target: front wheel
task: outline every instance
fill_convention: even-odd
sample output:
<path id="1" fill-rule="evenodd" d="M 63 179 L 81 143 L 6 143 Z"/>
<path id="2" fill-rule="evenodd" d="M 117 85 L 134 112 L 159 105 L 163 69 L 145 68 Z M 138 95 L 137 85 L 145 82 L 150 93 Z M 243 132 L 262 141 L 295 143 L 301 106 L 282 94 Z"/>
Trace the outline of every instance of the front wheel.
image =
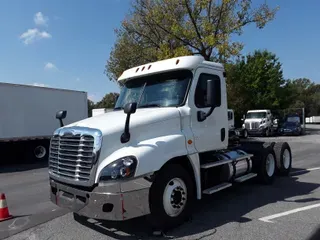
<path id="1" fill-rule="evenodd" d="M 271 132 L 269 127 L 267 128 L 266 129 L 264 135 L 265 137 L 269 137 Z"/>
<path id="2" fill-rule="evenodd" d="M 247 129 L 244 129 L 243 132 L 243 138 L 246 138 L 244 139 L 248 138 L 248 133 Z"/>
<path id="3" fill-rule="evenodd" d="M 150 190 L 149 202 L 151 215 L 150 213 L 149 219 L 152 226 L 157 230 L 166 231 L 183 223 L 191 214 L 191 209 L 194 199 L 194 189 L 193 182 L 189 174 L 182 166 L 175 164 L 170 164 L 162 169 L 157 176 Z"/>

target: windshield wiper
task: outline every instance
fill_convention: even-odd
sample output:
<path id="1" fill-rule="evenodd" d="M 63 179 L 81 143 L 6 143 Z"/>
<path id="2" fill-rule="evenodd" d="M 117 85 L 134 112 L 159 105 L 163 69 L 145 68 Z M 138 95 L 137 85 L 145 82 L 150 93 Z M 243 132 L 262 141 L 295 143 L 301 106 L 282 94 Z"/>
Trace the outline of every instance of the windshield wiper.
<path id="1" fill-rule="evenodd" d="M 143 108 L 156 107 L 161 107 L 161 105 L 157 104 L 144 104 L 146 105 L 142 105 L 137 108 Z"/>

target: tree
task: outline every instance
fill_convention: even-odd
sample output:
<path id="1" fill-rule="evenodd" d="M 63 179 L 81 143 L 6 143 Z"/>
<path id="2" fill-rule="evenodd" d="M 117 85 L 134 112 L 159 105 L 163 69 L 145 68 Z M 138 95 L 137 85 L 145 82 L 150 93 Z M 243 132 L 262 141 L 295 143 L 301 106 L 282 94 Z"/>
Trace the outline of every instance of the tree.
<path id="1" fill-rule="evenodd" d="M 103 97 L 101 101 L 100 101 L 95 104 L 95 108 L 114 108 L 116 101 L 116 100 L 119 95 L 119 93 L 109 93 L 107 94 Z"/>
<path id="2" fill-rule="evenodd" d="M 267 4 L 263 4 L 256 8 L 252 8 L 251 0 L 223 0 L 219 1 L 211 0 L 134 0 L 131 11 L 126 19 L 122 23 L 120 29 L 116 30 L 117 36 L 117 40 L 111 52 L 110 57 L 105 67 L 108 75 L 110 79 L 116 79 L 125 69 L 152 61 L 159 60 L 184 55 L 198 54 L 203 56 L 207 60 L 217 60 L 224 62 L 235 56 L 239 56 L 243 46 L 242 42 L 232 41 L 231 37 L 235 35 L 241 35 L 245 26 L 254 23 L 260 29 L 273 19 L 278 9 L 270 9 Z"/>
<path id="3" fill-rule="evenodd" d="M 249 54 L 245 57 L 238 59 L 235 64 L 226 64 L 227 78 L 228 107 L 236 109 L 238 116 L 244 113 L 249 109 L 273 109 L 281 107 L 282 100 L 286 82 L 283 78 L 281 64 L 275 54 L 271 53 L 266 50 L 261 51 L 257 50 L 253 54 Z"/>
<path id="4" fill-rule="evenodd" d="M 305 78 L 298 78 L 300 79 L 289 80 L 287 86 L 290 90 L 290 99 L 292 99 L 291 103 L 289 105 L 290 108 L 305 108 L 305 115 L 307 116 L 311 116 L 320 114 L 320 85 L 313 82 L 309 79 Z"/>

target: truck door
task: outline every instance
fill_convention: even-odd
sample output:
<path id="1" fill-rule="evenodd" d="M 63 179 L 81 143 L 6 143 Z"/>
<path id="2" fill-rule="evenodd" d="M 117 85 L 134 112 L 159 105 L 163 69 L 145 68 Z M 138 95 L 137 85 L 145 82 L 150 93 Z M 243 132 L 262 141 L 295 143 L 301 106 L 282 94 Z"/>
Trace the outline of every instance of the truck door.
<path id="1" fill-rule="evenodd" d="M 193 84 L 190 90 L 189 105 L 191 109 L 191 127 L 194 135 L 195 147 L 198 152 L 202 152 L 224 148 L 226 146 L 228 139 L 228 119 L 226 99 L 226 91 L 225 82 L 220 80 L 223 79 L 222 71 L 215 70 L 207 68 L 198 68 L 196 72 L 195 72 Z M 218 81 L 218 84 L 214 84 L 216 86 L 215 92 L 220 96 L 221 104 L 215 108 L 212 114 L 203 121 L 198 121 L 197 113 L 200 111 L 208 112 L 210 108 L 207 103 L 206 95 L 207 89 L 207 79 L 214 81 Z"/>

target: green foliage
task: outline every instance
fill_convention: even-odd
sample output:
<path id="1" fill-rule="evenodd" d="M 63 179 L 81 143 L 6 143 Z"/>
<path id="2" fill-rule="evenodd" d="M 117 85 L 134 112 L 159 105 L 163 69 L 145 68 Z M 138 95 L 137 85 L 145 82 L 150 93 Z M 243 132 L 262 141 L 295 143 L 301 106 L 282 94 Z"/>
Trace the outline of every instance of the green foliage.
<path id="1" fill-rule="evenodd" d="M 95 104 L 95 108 L 114 108 L 116 101 L 116 100 L 119 95 L 119 93 L 109 93 L 107 94 L 103 97 L 101 101 L 100 101 Z"/>
<path id="2" fill-rule="evenodd" d="M 119 93 L 107 93 L 102 99 L 102 100 L 96 103 L 88 99 L 88 117 L 91 117 L 92 115 L 92 109 L 99 108 L 111 108 L 113 109 L 115 105 L 117 97 L 119 96 Z"/>
<path id="3" fill-rule="evenodd" d="M 117 40 L 115 44 L 105 67 L 107 73 L 110 79 L 114 80 L 118 78 L 124 70 L 139 65 L 149 62 L 183 55 L 200 54 L 207 60 L 211 59 L 225 61 L 235 56 L 239 56 L 244 44 L 240 42 L 235 42 L 230 39 L 234 35 L 241 35 L 245 26 L 254 23 L 260 29 L 273 19 L 278 9 L 270 9 L 267 4 L 263 4 L 256 8 L 252 8 L 251 0 L 222 0 L 220 1 L 210 0 L 133 0 L 132 10 L 128 16 L 122 23 L 120 29 L 116 30 L 117 36 Z"/>
<path id="4" fill-rule="evenodd" d="M 282 95 L 284 91 L 283 84 L 285 84 L 281 67 L 281 64 L 275 54 L 274 54 L 265 50 L 263 51 L 256 51 L 252 54 L 248 54 L 247 56 L 237 60 L 235 64 L 226 64 L 227 78 L 228 106 L 235 109 L 242 114 L 249 109 L 272 109 L 281 107 Z"/>
<path id="5" fill-rule="evenodd" d="M 313 82 L 309 79 L 303 78 L 293 80 L 289 80 L 287 86 L 289 90 L 288 92 L 287 90 L 288 95 L 292 101 L 290 102 L 289 107 L 294 108 L 300 108 L 304 107 L 306 116 L 320 115 L 320 85 Z"/>

